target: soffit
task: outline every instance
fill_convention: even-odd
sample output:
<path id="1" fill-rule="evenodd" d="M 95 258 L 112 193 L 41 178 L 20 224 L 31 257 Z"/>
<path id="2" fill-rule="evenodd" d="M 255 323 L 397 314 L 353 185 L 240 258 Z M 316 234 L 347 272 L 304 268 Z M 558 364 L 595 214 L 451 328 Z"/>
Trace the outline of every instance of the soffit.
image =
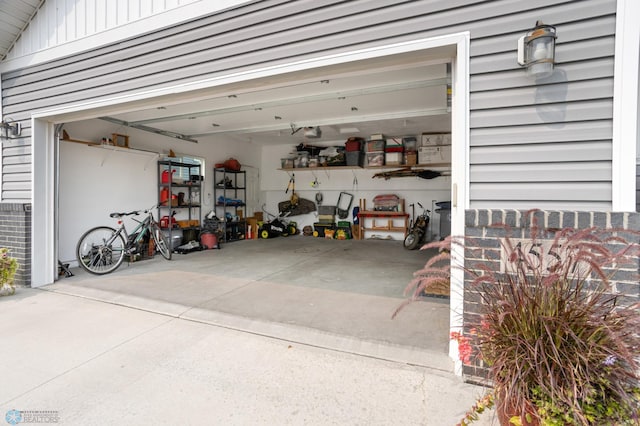
<path id="1" fill-rule="evenodd" d="M 44 0 L 0 0 L 0 60 L 4 59 L 17 39 L 36 13 L 43 1 Z"/>

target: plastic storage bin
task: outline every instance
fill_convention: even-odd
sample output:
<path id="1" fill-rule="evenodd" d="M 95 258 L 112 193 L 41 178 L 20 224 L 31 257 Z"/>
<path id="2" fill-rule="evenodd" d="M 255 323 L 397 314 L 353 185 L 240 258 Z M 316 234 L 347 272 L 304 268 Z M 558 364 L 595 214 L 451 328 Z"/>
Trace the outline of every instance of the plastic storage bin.
<path id="1" fill-rule="evenodd" d="M 367 166 L 383 166 L 385 163 L 385 152 L 383 151 L 378 151 L 376 152 L 369 152 L 366 154 L 367 160 Z"/>
<path id="2" fill-rule="evenodd" d="M 384 151 L 386 141 L 384 140 L 371 140 L 367 142 L 367 152 L 371 152 Z"/>
<path id="3" fill-rule="evenodd" d="M 348 151 L 344 154 L 346 154 L 346 165 L 349 166 L 362 166 L 362 153 L 359 151 Z"/>

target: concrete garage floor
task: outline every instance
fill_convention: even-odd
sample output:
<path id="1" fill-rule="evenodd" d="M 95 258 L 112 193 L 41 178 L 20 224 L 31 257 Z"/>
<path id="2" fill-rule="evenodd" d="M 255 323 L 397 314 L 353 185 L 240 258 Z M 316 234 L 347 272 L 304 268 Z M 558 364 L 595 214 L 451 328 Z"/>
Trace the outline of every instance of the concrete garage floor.
<path id="1" fill-rule="evenodd" d="M 423 366 L 452 372 L 453 364 L 448 356 L 449 300 L 444 298 L 425 298 L 406 307 L 395 320 L 390 316 L 404 299 L 403 291 L 415 271 L 421 268 L 432 253 L 424 251 L 406 251 L 400 241 L 376 240 L 344 241 L 298 236 L 263 240 L 249 240 L 224 244 L 221 250 L 211 250 L 182 255 L 174 254 L 172 261 L 166 261 L 158 255 L 153 259 L 123 265 L 114 273 L 104 276 L 93 276 L 79 269 L 73 269 L 75 277 L 63 278 L 44 290 L 88 298 L 195 321 L 330 349 Z"/>

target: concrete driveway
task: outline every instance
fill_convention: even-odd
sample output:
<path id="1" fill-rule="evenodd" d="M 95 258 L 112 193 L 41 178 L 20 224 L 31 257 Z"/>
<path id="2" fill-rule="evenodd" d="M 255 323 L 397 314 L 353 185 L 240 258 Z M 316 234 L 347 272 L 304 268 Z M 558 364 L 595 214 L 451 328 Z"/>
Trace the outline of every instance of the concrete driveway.
<path id="1" fill-rule="evenodd" d="M 443 426 L 455 424 L 483 390 L 462 382 L 451 374 L 429 368 L 350 354 L 229 329 L 187 319 L 51 291 L 20 288 L 17 295 L 0 298 L 0 358 L 2 362 L 2 384 L 0 388 L 0 411 L 4 424 L 39 422 L 44 424 L 91 425 L 427 425 Z M 122 275 L 121 280 L 135 286 L 140 283 Z M 489 425 L 492 416 L 487 416 L 479 425 Z"/>

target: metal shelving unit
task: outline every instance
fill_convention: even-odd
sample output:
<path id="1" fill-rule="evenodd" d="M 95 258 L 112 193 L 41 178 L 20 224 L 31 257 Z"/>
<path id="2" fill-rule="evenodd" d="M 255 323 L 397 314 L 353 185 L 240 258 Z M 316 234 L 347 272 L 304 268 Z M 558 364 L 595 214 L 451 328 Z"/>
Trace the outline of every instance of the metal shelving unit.
<path id="1" fill-rule="evenodd" d="M 227 242 L 240 240 L 245 238 L 246 226 L 246 220 L 238 214 L 239 210 L 243 210 L 246 205 L 246 171 L 232 171 L 221 168 L 214 168 L 214 177 L 213 181 L 214 189 L 214 199 L 216 216 L 222 221 L 223 227 L 223 241 Z"/>
<path id="2" fill-rule="evenodd" d="M 169 237 L 171 238 L 172 231 L 171 220 L 172 212 L 176 211 L 177 221 L 188 221 L 187 226 L 181 226 L 182 230 L 191 229 L 200 230 L 201 208 L 202 201 L 201 184 L 200 178 L 201 174 L 201 165 L 188 164 L 170 160 L 160 160 L 158 163 L 158 214 L 157 220 L 160 221 L 163 216 L 169 216 L 169 221 L 167 225 Z M 189 180 L 178 179 L 173 176 L 173 170 L 185 172 L 179 174 L 185 176 L 189 176 Z M 163 180 L 163 172 L 165 177 Z"/>

